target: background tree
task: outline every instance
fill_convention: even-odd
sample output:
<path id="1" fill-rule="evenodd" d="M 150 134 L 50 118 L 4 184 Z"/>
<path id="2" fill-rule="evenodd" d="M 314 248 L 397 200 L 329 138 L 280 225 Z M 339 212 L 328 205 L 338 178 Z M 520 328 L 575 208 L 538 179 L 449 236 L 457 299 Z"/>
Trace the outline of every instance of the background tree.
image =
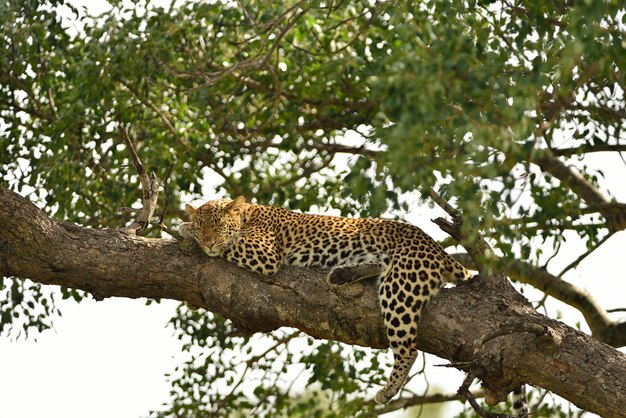
<path id="1" fill-rule="evenodd" d="M 10 1 L 0 4 L 0 119 L 0 168 L 2 187 L 21 193 L 57 219 L 94 228 L 114 228 L 130 221 L 133 215 L 115 209 L 140 202 L 137 176 L 119 127 L 126 127 L 139 155 L 164 183 L 158 217 L 172 226 L 181 220 L 181 202 L 201 194 L 203 181 L 218 178 L 215 194 L 246 196 L 250 201 L 302 210 L 338 210 L 345 215 L 402 217 L 408 211 L 407 192 L 441 206 L 456 222 L 438 221 L 470 254 L 458 254 L 468 265 L 476 265 L 493 286 L 504 286 L 500 271 L 581 311 L 594 338 L 617 348 L 626 345 L 626 324 L 615 319 L 588 294 L 562 278 L 610 237 L 626 228 L 626 207 L 603 185 L 601 168 L 589 164 L 591 153 L 626 151 L 624 86 L 626 65 L 624 7 L 618 2 L 432 2 L 407 5 L 400 2 L 294 2 L 174 3 L 166 9 L 141 2 L 131 5 L 113 1 L 111 11 L 93 18 L 62 1 Z M 377 411 L 360 393 L 383 378 L 378 352 L 312 338 L 293 330 L 275 330 L 263 338 L 246 333 L 295 323 L 259 323 L 265 312 L 253 315 L 214 306 L 216 314 L 181 309 L 172 321 L 193 357 L 175 374 L 169 408 L 154 415 L 185 416 L 255 410 L 255 414 L 305 414 L 316 408 L 336 417 Z M 5 276 L 0 304 L 0 328 L 4 333 L 48 328 L 55 312 L 54 293 L 34 282 L 62 284 L 61 296 L 82 299 L 87 289 L 97 298 L 121 293 L 127 296 L 170 297 L 212 307 L 196 295 L 135 287 L 127 293 L 65 276 L 22 269 L 15 260 L 23 257 L 10 230 L 43 232 L 16 215 L 0 229 L 0 270 Z M 313 336 L 378 347 L 385 343 L 372 329 L 351 335 L 339 325 L 327 332 L 302 324 L 297 327 Z M 498 380 L 466 365 L 465 370 L 482 378 L 497 399 L 516 383 L 531 382 L 559 392 L 544 379 L 522 372 Z M 296 395 L 291 386 L 277 383 L 288 375 L 287 364 L 302 364 L 310 383 L 319 382 L 315 394 Z M 549 264 L 575 235 L 585 240 L 588 250 L 560 272 Z M 615 416 L 623 410 L 623 393 L 617 404 L 599 406 L 569 397 L 580 407 Z M 4 213 L 30 213 L 18 198 L 3 190 Z M 423 402 L 424 398 L 407 396 L 377 412 Z M 434 343 L 422 342 L 420 347 L 450 359 L 467 358 L 446 353 Z M 244 274 L 219 263 L 210 265 L 231 275 Z M 615 350 L 607 352 L 624 369 L 625 359 Z M 307 339 L 308 349 L 293 351 L 293 342 Z M 542 404 L 545 414 L 556 413 L 560 406 Z M 252 350 L 260 339 L 267 342 L 265 352 Z M 146 230 L 148 238 L 160 235 L 158 227 Z M 248 381 L 257 382 L 251 393 L 243 388 Z M 488 302 L 489 291 L 476 289 Z M 495 256 L 484 258 L 489 247 Z"/>

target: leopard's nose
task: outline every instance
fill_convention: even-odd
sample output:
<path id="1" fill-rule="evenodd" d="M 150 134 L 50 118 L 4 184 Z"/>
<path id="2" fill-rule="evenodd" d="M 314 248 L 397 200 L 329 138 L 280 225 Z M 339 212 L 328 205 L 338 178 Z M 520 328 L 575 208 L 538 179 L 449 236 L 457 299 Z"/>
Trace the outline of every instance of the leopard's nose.
<path id="1" fill-rule="evenodd" d="M 211 239 L 207 239 L 205 236 L 204 238 L 201 242 L 203 245 L 209 248 L 212 248 L 214 244 L 214 240 Z"/>

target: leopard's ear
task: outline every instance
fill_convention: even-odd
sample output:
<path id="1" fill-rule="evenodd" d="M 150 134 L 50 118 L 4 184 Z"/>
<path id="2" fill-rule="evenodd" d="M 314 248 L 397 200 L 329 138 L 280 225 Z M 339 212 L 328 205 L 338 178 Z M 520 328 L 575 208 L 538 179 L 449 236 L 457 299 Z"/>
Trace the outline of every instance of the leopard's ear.
<path id="1" fill-rule="evenodd" d="M 190 205 L 188 204 L 186 204 L 185 207 L 185 211 L 191 216 L 195 215 L 196 211 L 196 209 Z"/>
<path id="2" fill-rule="evenodd" d="M 240 196 L 236 198 L 226 206 L 226 210 L 229 212 L 234 213 L 240 212 L 243 208 L 243 204 L 245 203 L 245 198 L 242 196 Z"/>

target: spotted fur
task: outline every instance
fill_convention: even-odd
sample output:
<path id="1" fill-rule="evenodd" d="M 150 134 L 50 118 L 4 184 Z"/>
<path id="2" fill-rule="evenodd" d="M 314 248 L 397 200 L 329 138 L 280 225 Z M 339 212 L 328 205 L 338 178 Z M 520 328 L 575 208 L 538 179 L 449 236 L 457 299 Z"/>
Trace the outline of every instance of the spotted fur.
<path id="1" fill-rule="evenodd" d="M 512 395 L 512 416 L 515 418 L 528 418 L 527 398 L 525 385 L 521 385 L 513 390 Z"/>
<path id="2" fill-rule="evenodd" d="M 389 342 L 394 355 L 393 370 L 385 387 L 377 393 L 375 400 L 379 403 L 387 403 L 401 388 L 418 353 L 415 341 L 418 321 L 425 305 L 438 291 L 444 282 L 457 283 L 470 277 L 468 271 L 444 251 L 442 247 L 419 228 L 405 223 L 376 219 L 357 219 L 297 213 L 280 208 L 248 204 L 241 196 L 234 200 L 221 200 L 209 201 L 197 209 L 187 205 L 186 209 L 192 221 L 181 225 L 180 232 L 185 236 L 194 238 L 208 256 L 220 256 L 241 266 L 264 275 L 273 275 L 284 264 L 306 267 L 311 266 L 330 268 L 327 280 L 332 285 L 343 285 L 367 278 L 379 278 L 379 300 Z"/>

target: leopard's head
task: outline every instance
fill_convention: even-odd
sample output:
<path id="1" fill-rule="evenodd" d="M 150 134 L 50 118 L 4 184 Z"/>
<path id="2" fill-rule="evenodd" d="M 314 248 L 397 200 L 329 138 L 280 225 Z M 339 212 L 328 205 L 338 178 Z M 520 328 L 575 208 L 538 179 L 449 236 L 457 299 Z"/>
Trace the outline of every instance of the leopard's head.
<path id="1" fill-rule="evenodd" d="M 233 200 L 224 199 L 209 201 L 196 209 L 189 205 L 186 205 L 185 210 L 190 215 L 191 225 L 191 232 L 205 253 L 210 256 L 216 256 L 221 254 L 222 250 L 226 249 L 232 241 L 240 232 L 242 225 L 242 217 L 245 201 L 244 197 L 240 196 Z"/>

